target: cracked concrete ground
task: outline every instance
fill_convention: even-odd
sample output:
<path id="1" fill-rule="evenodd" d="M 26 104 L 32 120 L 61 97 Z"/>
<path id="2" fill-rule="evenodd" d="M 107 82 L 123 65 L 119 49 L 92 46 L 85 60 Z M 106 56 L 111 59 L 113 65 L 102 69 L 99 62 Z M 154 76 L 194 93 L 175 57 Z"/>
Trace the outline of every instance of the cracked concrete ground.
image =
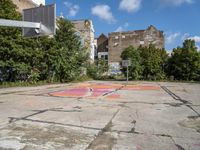
<path id="1" fill-rule="evenodd" d="M 127 88 L 120 88 L 112 92 L 106 93 L 102 96 L 90 99 L 86 97 L 52 97 L 49 93 L 70 89 L 78 86 L 78 83 L 70 84 L 44 85 L 46 86 L 31 87 L 9 88 L 0 89 L 0 150 L 112 150 L 200 150 L 200 84 L 190 83 L 147 82 L 131 82 L 128 84 L 147 86 L 155 86 L 160 88 L 149 90 L 130 90 Z M 125 82 L 112 82 L 94 81 L 89 84 L 120 84 L 126 87 Z M 110 94 L 120 95 L 112 99 L 108 98 Z"/>

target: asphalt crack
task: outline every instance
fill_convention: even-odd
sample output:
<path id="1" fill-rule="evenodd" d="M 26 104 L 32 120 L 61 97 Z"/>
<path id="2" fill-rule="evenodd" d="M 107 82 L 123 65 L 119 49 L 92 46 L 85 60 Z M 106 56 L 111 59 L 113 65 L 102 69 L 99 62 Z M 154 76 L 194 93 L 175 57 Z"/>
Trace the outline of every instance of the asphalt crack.
<path id="1" fill-rule="evenodd" d="M 175 144 L 175 145 L 178 149 L 179 150 L 185 150 L 181 145 Z"/>
<path id="2" fill-rule="evenodd" d="M 22 120 L 28 120 L 28 118 L 36 115 L 44 113 L 49 111 L 62 112 L 83 112 L 80 110 L 61 110 L 64 108 L 49 108 L 51 109 L 37 110 L 31 110 L 33 111 L 37 111 L 34 113 L 20 118 L 14 117 L 9 117 L 10 121 L 9 119 L 9 123 L 11 123 Z"/>
<path id="3" fill-rule="evenodd" d="M 103 94 L 102 97 L 106 97 L 107 96 L 120 90 L 126 86 L 127 85 L 124 85 L 112 91 L 110 91 L 106 93 Z"/>
<path id="4" fill-rule="evenodd" d="M 105 126 L 98 134 L 95 139 L 91 142 L 85 150 L 95 149 L 98 150 L 104 149 L 105 150 L 111 150 L 116 141 L 116 139 L 112 136 L 109 134 L 108 135 L 108 131 L 110 134 L 111 130 L 112 125 L 113 127 L 112 121 L 118 113 L 120 111 L 120 107 L 114 114 L 110 120 Z"/>
<path id="5" fill-rule="evenodd" d="M 162 89 L 167 93 L 174 99 L 183 103 L 184 104 L 192 104 L 186 100 L 181 99 L 181 97 L 180 97 L 171 91 L 166 87 L 165 86 L 161 86 Z"/>
<path id="6" fill-rule="evenodd" d="M 200 114 L 189 105 L 189 104 L 193 104 L 191 103 L 186 100 L 181 99 L 181 97 L 180 97 L 171 91 L 166 87 L 165 86 L 161 86 L 162 89 L 167 93 L 175 100 L 180 101 L 182 104 L 183 105 L 187 107 L 199 116 L 200 116 Z M 177 104 L 176 106 L 178 106 Z M 181 106 L 180 104 L 179 106 Z"/>

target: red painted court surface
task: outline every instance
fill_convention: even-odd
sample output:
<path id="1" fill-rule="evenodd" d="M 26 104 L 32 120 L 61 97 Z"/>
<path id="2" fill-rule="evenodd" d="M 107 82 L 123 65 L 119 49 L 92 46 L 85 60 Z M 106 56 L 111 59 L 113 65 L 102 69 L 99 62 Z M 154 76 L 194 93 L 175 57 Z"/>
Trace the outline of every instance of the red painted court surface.
<path id="1" fill-rule="evenodd" d="M 103 97 L 107 99 L 119 99 L 122 97 L 115 91 L 124 90 L 130 91 L 143 90 L 160 90 L 160 88 L 159 86 L 147 85 L 132 85 L 114 84 L 96 83 L 81 83 L 83 84 L 78 84 L 77 86 L 64 90 L 56 92 L 51 93 L 48 95 L 59 97 L 71 97 L 78 98 L 82 97 L 92 99 Z"/>

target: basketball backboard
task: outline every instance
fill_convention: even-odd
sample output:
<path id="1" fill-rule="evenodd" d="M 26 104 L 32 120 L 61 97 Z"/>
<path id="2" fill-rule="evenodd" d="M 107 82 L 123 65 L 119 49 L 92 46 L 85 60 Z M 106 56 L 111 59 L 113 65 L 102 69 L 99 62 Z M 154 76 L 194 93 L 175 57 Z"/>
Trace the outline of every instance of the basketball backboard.
<path id="1" fill-rule="evenodd" d="M 56 5 L 54 4 L 50 4 L 52 5 L 41 6 L 33 8 L 23 10 L 23 21 L 33 22 L 38 23 L 40 23 L 40 29 L 28 28 L 23 28 L 23 36 L 26 37 L 31 37 L 47 35 L 54 35 L 56 31 Z"/>
<path id="2" fill-rule="evenodd" d="M 129 60 L 122 60 L 122 65 L 123 67 L 127 67 L 131 65 L 131 61 Z"/>

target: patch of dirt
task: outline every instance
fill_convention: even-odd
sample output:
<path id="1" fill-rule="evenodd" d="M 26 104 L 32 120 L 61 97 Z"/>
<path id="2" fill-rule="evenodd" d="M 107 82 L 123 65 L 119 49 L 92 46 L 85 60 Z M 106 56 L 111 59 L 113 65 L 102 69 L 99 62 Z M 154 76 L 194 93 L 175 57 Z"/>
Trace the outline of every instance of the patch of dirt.
<path id="1" fill-rule="evenodd" d="M 113 135 L 112 136 L 110 132 L 113 125 L 111 120 L 99 133 L 97 136 L 88 147 L 87 150 L 112 150 L 112 147 L 116 144 L 116 140 L 117 140 Z"/>
<path id="2" fill-rule="evenodd" d="M 97 137 L 92 143 L 89 147 L 88 150 L 112 150 L 113 145 L 116 144 L 116 138 L 115 138 L 111 135 L 110 134 L 105 132 L 105 133 L 102 134 Z"/>

